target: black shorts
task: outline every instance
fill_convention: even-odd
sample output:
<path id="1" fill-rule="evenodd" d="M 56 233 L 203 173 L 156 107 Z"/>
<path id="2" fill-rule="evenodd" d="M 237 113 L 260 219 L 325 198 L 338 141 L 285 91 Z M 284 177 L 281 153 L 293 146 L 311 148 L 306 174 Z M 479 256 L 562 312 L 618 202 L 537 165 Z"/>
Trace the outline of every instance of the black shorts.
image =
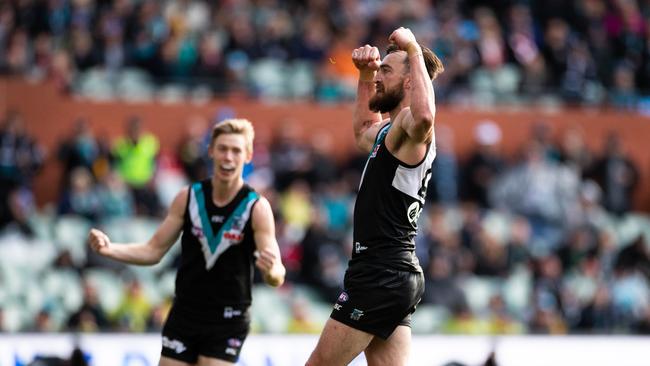
<path id="1" fill-rule="evenodd" d="M 365 269 L 346 272 L 344 284 L 345 289 L 336 302 L 330 317 L 351 327 L 374 335 L 384 339 L 388 338 L 398 325 L 405 325 L 410 327 L 410 318 L 421 298 L 424 291 L 424 278 L 422 272 L 408 272 L 389 269 Z"/>
<path id="2" fill-rule="evenodd" d="M 180 309 L 173 305 L 162 331 L 162 348 L 161 355 L 173 359 L 192 364 L 196 363 L 199 355 L 235 363 L 237 362 L 243 344 L 249 332 L 250 326 L 250 320 L 248 316 L 233 317 L 219 320 L 211 319 L 206 319 L 184 309 Z M 227 314 L 229 309 L 220 309 L 214 312 Z M 241 310 L 246 315 L 248 310 Z"/>

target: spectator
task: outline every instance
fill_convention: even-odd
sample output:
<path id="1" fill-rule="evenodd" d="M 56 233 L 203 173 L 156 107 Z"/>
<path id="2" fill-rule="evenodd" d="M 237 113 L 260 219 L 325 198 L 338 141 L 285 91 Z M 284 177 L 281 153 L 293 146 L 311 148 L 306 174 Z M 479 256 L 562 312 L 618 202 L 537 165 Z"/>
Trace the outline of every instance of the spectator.
<path id="1" fill-rule="evenodd" d="M 101 211 L 101 203 L 93 177 L 87 169 L 82 167 L 78 167 L 73 170 L 69 177 L 69 189 L 63 194 L 59 203 L 58 210 L 58 215 L 76 215 L 81 216 L 89 220 L 94 221 L 100 217 Z"/>
<path id="2" fill-rule="evenodd" d="M 637 92 L 635 78 L 634 69 L 624 63 L 615 68 L 614 75 L 613 87 L 610 91 L 609 99 L 611 104 L 618 109 L 633 112 L 637 109 L 639 100 L 640 98 Z"/>
<path id="3" fill-rule="evenodd" d="M 301 135 L 300 124 L 295 121 L 283 121 L 282 126 L 275 131 L 276 135 L 270 147 L 271 153 L 271 167 L 275 174 L 275 188 L 279 191 L 284 191 L 295 179 L 306 179 L 307 172 L 310 167 L 310 151 L 301 141 Z"/>
<path id="4" fill-rule="evenodd" d="M 458 280 L 453 274 L 451 264 L 443 256 L 434 254 L 430 259 L 425 284 L 425 291 L 423 297 L 423 302 L 430 304 L 443 306 L 450 311 L 461 308 L 467 308 L 468 304 L 464 293 L 459 285 Z"/>
<path id="5" fill-rule="evenodd" d="M 459 169 L 457 159 L 454 151 L 453 138 L 453 132 L 447 127 L 442 126 L 436 128 L 436 157 L 433 164 L 431 180 L 427 194 L 427 198 L 435 202 L 446 205 L 453 205 L 458 201 L 459 179 Z"/>
<path id="6" fill-rule="evenodd" d="M 129 186 L 132 190 L 136 206 L 137 212 L 149 216 L 156 216 L 161 214 L 159 199 L 152 187 L 155 171 L 156 173 L 156 159 L 159 149 L 159 143 L 157 139 L 153 134 L 142 132 L 142 121 L 137 117 L 131 117 L 127 122 L 126 129 L 127 135 L 116 140 L 113 150 L 113 154 L 115 157 L 117 170 L 121 177 Z"/>
<path id="7" fill-rule="evenodd" d="M 625 154 L 620 137 L 617 133 L 610 133 L 607 137 L 603 154 L 597 160 L 592 168 L 590 174 L 598 183 L 602 189 L 603 193 L 603 206 L 608 210 L 620 216 L 632 209 L 633 195 L 639 179 L 638 169 L 635 163 Z"/>
<path id="8" fill-rule="evenodd" d="M 595 295 L 591 301 L 583 308 L 581 308 L 580 319 L 576 327 L 580 331 L 590 333 L 610 333 L 616 326 L 616 316 L 611 301 L 611 297 L 609 289 L 605 286 L 600 286 L 596 291 Z"/>
<path id="9" fill-rule="evenodd" d="M 14 221 L 24 233 L 31 235 L 32 231 L 26 221 L 33 206 L 33 200 L 31 190 L 32 179 L 42 165 L 44 158 L 43 152 L 33 138 L 26 133 L 23 124 L 22 116 L 16 111 L 8 111 L 0 131 L 0 229 Z"/>
<path id="10" fill-rule="evenodd" d="M 92 171 L 95 162 L 100 156 L 99 146 L 91 131 L 87 119 L 80 118 L 76 120 L 70 137 L 61 143 L 58 153 L 58 157 L 64 167 L 64 177 L 71 175 L 72 171 L 79 167 L 85 168 L 89 171 Z M 67 183 L 62 187 L 67 188 Z"/>
<path id="11" fill-rule="evenodd" d="M 570 126 L 564 133 L 562 137 L 559 154 L 559 161 L 571 168 L 575 170 L 579 177 L 584 177 L 588 168 L 591 166 L 593 157 L 591 152 L 584 141 L 584 132 L 579 126 Z"/>
<path id="12" fill-rule="evenodd" d="M 505 163 L 499 152 L 499 145 L 502 133 L 498 125 L 491 121 L 481 121 L 476 127 L 474 131 L 474 137 L 478 145 L 464 166 L 464 199 L 469 201 L 476 202 L 483 208 L 491 207 L 488 201 L 488 189 L 496 177 L 501 173 L 504 168 Z"/>
<path id="13" fill-rule="evenodd" d="M 506 246 L 508 267 L 510 271 L 516 270 L 518 266 L 527 266 L 530 259 L 531 231 L 530 226 L 527 219 L 517 216 L 519 217 L 514 218 L 511 224 L 509 236 L 509 240 Z"/>
<path id="14" fill-rule="evenodd" d="M 322 325 L 316 323 L 312 318 L 311 320 L 309 303 L 305 298 L 297 297 L 292 299 L 290 306 L 291 306 L 291 318 L 289 321 L 286 332 L 292 334 L 317 334 L 322 330 Z"/>
<path id="15" fill-rule="evenodd" d="M 188 120 L 185 139 L 181 142 L 178 151 L 178 157 L 183 167 L 185 173 L 190 181 L 197 181 L 208 177 L 208 168 L 209 162 L 205 159 L 206 153 L 206 149 L 204 146 L 204 135 L 208 129 L 207 120 L 200 116 L 193 116 Z"/>
<path id="16" fill-rule="evenodd" d="M 491 201 L 497 206 L 526 217 L 530 221 L 533 232 L 534 247 L 531 248 L 534 255 L 545 253 L 556 248 L 562 235 L 562 229 L 574 218 L 578 208 L 578 186 L 579 178 L 570 170 L 565 167 L 549 161 L 544 158 L 542 146 L 532 141 L 527 148 L 526 161 L 504 174 L 491 188 Z"/>
<path id="17" fill-rule="evenodd" d="M 336 298 L 342 289 L 341 282 L 343 275 L 343 260 L 344 254 L 340 244 L 341 238 L 336 236 L 334 231 L 328 230 L 327 223 L 327 218 L 321 210 L 315 210 L 310 224 L 300 244 L 301 253 L 301 257 L 299 261 L 299 280 L 311 286 L 314 286 L 321 296 L 323 301 L 330 301 Z"/>
<path id="18" fill-rule="evenodd" d="M 149 317 L 147 321 L 147 332 L 157 332 L 162 331 L 163 327 L 171 309 L 172 303 L 172 299 L 167 298 L 158 305 L 154 306 Z"/>
<path id="19" fill-rule="evenodd" d="M 476 264 L 474 269 L 474 273 L 479 276 L 504 277 L 508 275 L 508 262 L 507 249 L 504 244 L 500 242 L 497 238 L 486 230 L 482 230 L 474 243 L 474 251 L 476 259 Z"/>
<path id="20" fill-rule="evenodd" d="M 140 282 L 136 279 L 132 279 L 128 284 L 122 301 L 114 312 L 111 317 L 116 325 L 118 330 L 130 332 L 142 332 L 146 330 L 147 325 L 147 321 L 151 312 L 152 306 L 144 293 Z"/>
<path id="21" fill-rule="evenodd" d="M 133 197 L 131 192 L 122 179 L 115 171 L 112 171 L 104 176 L 97 187 L 97 194 L 99 202 L 99 210 L 102 218 L 121 218 L 133 216 L 135 211 Z"/>
<path id="22" fill-rule="evenodd" d="M 58 330 L 51 316 L 50 309 L 46 308 L 42 308 L 36 315 L 33 321 L 32 327 L 29 331 L 40 333 L 38 332 L 49 333 L 57 332 Z"/>
<path id="23" fill-rule="evenodd" d="M 103 310 L 99 302 L 97 292 L 94 286 L 89 281 L 84 281 L 83 286 L 83 301 L 81 305 L 67 320 L 67 327 L 69 331 L 84 332 L 95 332 L 107 330 L 109 326 L 107 316 Z"/>

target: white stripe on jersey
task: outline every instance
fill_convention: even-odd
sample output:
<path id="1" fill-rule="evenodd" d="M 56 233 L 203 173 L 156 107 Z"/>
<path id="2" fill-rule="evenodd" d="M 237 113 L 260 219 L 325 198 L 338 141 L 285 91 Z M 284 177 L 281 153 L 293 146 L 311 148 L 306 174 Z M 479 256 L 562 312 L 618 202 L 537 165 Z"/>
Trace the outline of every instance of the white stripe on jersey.
<path id="1" fill-rule="evenodd" d="M 203 229 L 202 221 L 200 215 L 199 205 L 195 196 L 193 188 L 191 187 L 189 197 L 190 201 L 188 207 L 188 211 L 193 228 L 195 228 L 201 231 L 201 235 L 191 234 L 200 242 L 205 261 L 205 268 L 209 271 L 214 265 L 220 255 L 233 245 L 237 244 L 239 242 L 222 237 L 216 239 L 221 241 L 213 254 Z M 243 220 L 240 222 L 246 223 L 251 215 L 253 204 L 258 200 L 254 199 L 249 201 L 241 217 L 235 218 L 238 220 Z M 241 234 L 244 229 L 243 224 L 241 227 L 228 231 Z"/>
<path id="2" fill-rule="evenodd" d="M 424 203 L 425 198 L 418 193 L 422 188 L 428 186 L 429 179 L 431 178 L 431 167 L 436 154 L 435 143 L 432 143 L 423 162 L 417 166 L 412 168 L 399 165 L 396 170 L 392 183 L 392 186 L 398 190 L 414 198 L 423 203 Z"/>

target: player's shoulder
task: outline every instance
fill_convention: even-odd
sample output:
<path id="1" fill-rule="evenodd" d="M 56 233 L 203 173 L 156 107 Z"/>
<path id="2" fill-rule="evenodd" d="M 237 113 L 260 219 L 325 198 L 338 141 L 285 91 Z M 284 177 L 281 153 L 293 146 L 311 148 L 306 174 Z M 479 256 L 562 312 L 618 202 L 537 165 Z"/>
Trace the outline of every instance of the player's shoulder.
<path id="1" fill-rule="evenodd" d="M 254 222 L 265 221 L 269 221 L 269 220 L 273 221 L 273 212 L 272 207 L 270 202 L 267 198 L 262 195 L 258 195 L 255 201 L 252 208 L 251 216 Z"/>

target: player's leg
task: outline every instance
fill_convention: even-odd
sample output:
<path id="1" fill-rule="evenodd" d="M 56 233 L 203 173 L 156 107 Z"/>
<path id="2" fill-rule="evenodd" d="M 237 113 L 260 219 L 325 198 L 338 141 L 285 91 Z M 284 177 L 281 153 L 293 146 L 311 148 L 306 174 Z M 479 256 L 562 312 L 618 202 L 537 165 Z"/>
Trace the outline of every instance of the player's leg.
<path id="1" fill-rule="evenodd" d="M 306 364 L 306 366 L 343 366 L 347 365 L 368 346 L 373 338 L 373 335 L 350 327 L 336 320 L 329 318 L 326 323 L 317 345 Z"/>
<path id="2" fill-rule="evenodd" d="M 200 334 L 200 339 L 197 344 L 199 356 L 197 366 L 233 366 L 238 362 L 240 353 L 243 345 L 248 335 L 250 327 L 249 321 L 245 319 L 233 320 L 226 323 L 219 323 L 208 325 Z"/>
<path id="3" fill-rule="evenodd" d="M 193 366 L 194 364 L 181 361 L 171 358 L 163 356 L 162 355 L 159 362 L 159 366 Z"/>
<path id="4" fill-rule="evenodd" d="M 184 318 L 182 313 L 172 306 L 162 330 L 162 343 L 161 358 L 158 366 L 193 366 L 197 364 L 198 354 L 196 343 L 192 335 L 194 326 L 191 322 L 189 322 Z"/>
<path id="5" fill-rule="evenodd" d="M 373 339 L 365 351 L 368 366 L 403 366 L 407 365 L 408 359 L 410 354 L 411 342 L 411 328 L 404 325 L 399 325 L 387 340 L 376 337 Z"/>
<path id="6" fill-rule="evenodd" d="M 198 362 L 197 366 L 233 366 L 236 364 L 235 363 L 210 357 L 203 356 L 199 355 Z"/>

